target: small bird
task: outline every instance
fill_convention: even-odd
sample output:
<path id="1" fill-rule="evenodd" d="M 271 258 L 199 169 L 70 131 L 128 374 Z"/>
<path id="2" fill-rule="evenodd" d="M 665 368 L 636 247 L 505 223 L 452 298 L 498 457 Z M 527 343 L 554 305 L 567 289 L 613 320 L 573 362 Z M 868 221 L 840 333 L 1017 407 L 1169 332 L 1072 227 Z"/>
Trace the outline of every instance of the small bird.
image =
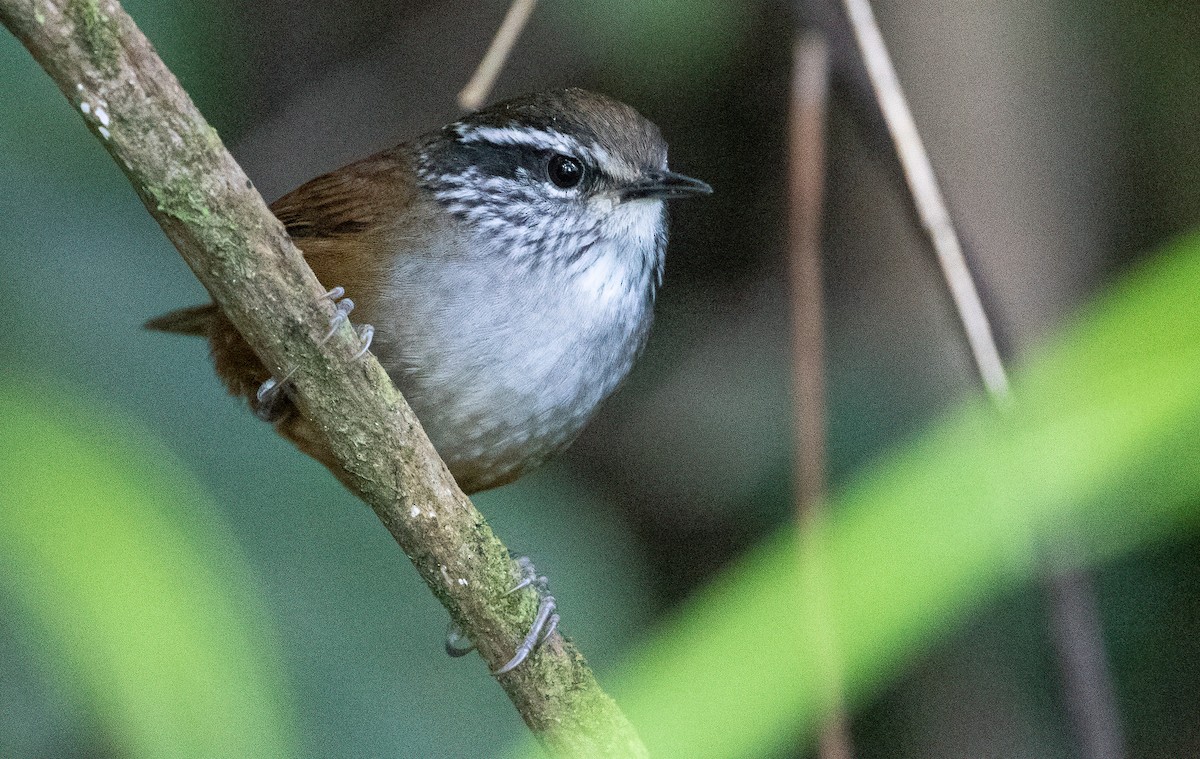
<path id="1" fill-rule="evenodd" d="M 657 127 L 629 105 L 576 88 L 532 94 L 496 104 L 423 136 L 311 180 L 270 206 L 323 284 L 352 295 L 358 317 L 373 326 L 372 350 L 414 411 L 462 490 L 471 493 L 506 484 L 568 446 L 607 396 L 622 382 L 648 338 L 656 287 L 661 283 L 667 237 L 665 200 L 711 193 L 708 184 L 667 170 L 667 147 Z M 305 420 L 238 332 L 214 304 L 169 313 L 146 324 L 150 329 L 207 337 L 217 372 L 232 394 L 246 397 L 255 411 L 300 448 L 338 473 L 339 467 L 318 429 Z"/>
<path id="2" fill-rule="evenodd" d="M 359 332 L 408 402 L 462 490 L 471 493 L 506 484 L 570 444 L 602 402 L 624 380 L 649 334 L 656 288 L 661 284 L 667 238 L 665 200 L 711 193 L 708 184 L 667 170 L 667 148 L 657 127 L 624 103 L 577 88 L 529 95 L 494 105 L 436 131 L 313 179 L 279 199 L 271 207 L 319 279 L 339 301 L 333 327 L 354 309 L 367 320 Z M 343 480 L 348 480 L 318 429 L 303 417 L 288 396 L 286 378 L 275 379 L 219 309 L 212 304 L 177 311 L 147 322 L 150 329 L 207 337 L 217 372 L 232 394 L 245 396 L 256 413 Z M 537 616 L 513 657 L 495 675 L 518 667 L 557 627 L 556 601 L 528 559 L 521 558 L 518 589 L 532 585 L 540 595 Z M 454 656 L 470 650 L 453 627 L 445 648 Z"/>

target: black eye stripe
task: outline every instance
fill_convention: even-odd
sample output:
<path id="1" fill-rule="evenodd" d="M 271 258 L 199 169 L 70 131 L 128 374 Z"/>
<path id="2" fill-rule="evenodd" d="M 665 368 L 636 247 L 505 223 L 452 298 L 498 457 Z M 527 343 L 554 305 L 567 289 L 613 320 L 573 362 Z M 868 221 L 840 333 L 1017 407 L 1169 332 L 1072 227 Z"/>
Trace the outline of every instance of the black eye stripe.
<path id="1" fill-rule="evenodd" d="M 604 172 L 584 156 L 521 146 L 479 143 L 469 147 L 471 156 L 469 164 L 481 169 L 484 175 L 520 180 L 522 176 L 543 182 L 547 181 L 562 189 L 592 186 L 604 176 Z M 558 174 L 556 179 L 556 169 L 560 169 L 568 161 L 575 169 L 576 181 L 565 181 L 565 176 Z"/>
<path id="2" fill-rule="evenodd" d="M 490 177 L 524 183 L 544 184 L 546 189 L 568 189 L 580 192 L 592 192 L 612 182 L 589 147 L 574 140 L 560 140 L 558 145 L 550 146 L 548 141 L 535 144 L 499 139 L 482 139 L 477 135 L 472 139 L 463 139 L 456 133 L 453 138 L 435 143 L 426 167 L 436 162 L 441 175 L 463 175 L 470 172 L 481 179 Z M 580 180 L 573 184 L 555 182 L 550 175 L 549 164 L 557 156 L 564 156 L 574 160 L 582 170 Z"/>

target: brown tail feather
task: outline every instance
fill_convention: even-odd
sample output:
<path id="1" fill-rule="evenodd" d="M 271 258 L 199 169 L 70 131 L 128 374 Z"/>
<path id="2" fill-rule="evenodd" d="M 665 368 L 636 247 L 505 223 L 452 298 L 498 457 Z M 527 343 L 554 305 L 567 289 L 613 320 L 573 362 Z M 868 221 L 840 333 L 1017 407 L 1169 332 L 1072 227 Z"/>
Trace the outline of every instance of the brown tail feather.
<path id="1" fill-rule="evenodd" d="M 219 313 L 214 303 L 177 310 L 152 319 L 145 323 L 145 328 L 156 331 L 193 336 L 206 337 L 210 335 L 212 323 Z"/>
<path id="2" fill-rule="evenodd" d="M 237 331 L 213 304 L 175 310 L 145 323 L 147 329 L 171 333 L 204 337 L 208 340 L 217 374 L 232 395 L 247 398 L 252 409 L 258 410 L 257 391 L 270 374 Z M 323 432 L 298 413 L 290 398 L 286 396 L 276 401 L 273 414 L 276 429 L 303 451 L 325 465 L 347 485 L 351 486 L 351 480 L 329 448 Z"/>

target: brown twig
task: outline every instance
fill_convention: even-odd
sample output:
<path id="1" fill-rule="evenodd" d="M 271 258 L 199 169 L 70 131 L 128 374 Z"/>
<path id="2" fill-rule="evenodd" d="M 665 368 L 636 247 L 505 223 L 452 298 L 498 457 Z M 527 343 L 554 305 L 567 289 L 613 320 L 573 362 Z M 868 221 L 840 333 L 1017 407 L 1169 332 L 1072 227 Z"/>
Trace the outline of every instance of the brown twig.
<path id="1" fill-rule="evenodd" d="M 278 375 L 288 368 L 300 410 L 324 431 L 356 494 L 369 503 L 454 621 L 464 628 L 492 670 L 506 662 L 533 616 L 536 602 L 532 591 L 505 597 L 517 570 L 506 549 L 452 479 L 402 397 L 373 357 L 354 360 L 356 340 L 349 325 L 342 325 L 335 339 L 321 345 L 333 311 L 314 275 L 253 186 L 129 16 L 115 0 L 0 0 L 0 20 L 35 57 L 123 170 L 141 199 L 216 301 L 268 367 Z M 599 687 L 577 648 L 556 635 L 522 666 L 497 679 L 535 735 L 555 756 L 645 756 L 645 749 L 623 714 Z"/>
<path id="2" fill-rule="evenodd" d="M 802 524 L 820 518 L 827 487 L 827 435 L 825 378 L 823 300 L 821 266 L 826 107 L 829 81 L 829 50 L 823 36 L 809 32 L 795 43 L 789 133 L 790 280 L 791 284 L 794 411 L 796 451 L 795 467 L 797 514 Z M 837 665 L 836 642 L 826 639 L 833 708 L 822 729 L 817 750 L 821 759 L 853 759 L 853 750 L 848 718 L 843 704 L 841 674 Z M 828 626 L 823 618 L 811 622 L 821 628 L 820 634 L 828 639 Z M 818 597 L 812 607 L 819 611 L 825 608 Z M 817 556 L 809 556 L 809 562 L 817 562 Z"/>
<path id="3" fill-rule="evenodd" d="M 826 491 L 826 426 L 825 409 L 823 300 L 821 262 L 825 116 L 828 79 L 828 52 L 823 37 L 811 32 L 803 36 L 795 45 L 793 61 L 793 84 L 790 119 L 789 195 L 793 376 L 796 451 L 797 502 L 802 518 L 812 509 L 819 508 Z"/>
<path id="4" fill-rule="evenodd" d="M 935 175 L 868 0 L 842 0 L 882 115 L 891 135 L 915 207 L 942 268 L 979 373 L 993 404 L 1004 410 L 1011 402 L 1008 378 L 984 310 Z M 1081 752 L 1089 759 L 1119 759 L 1124 753 L 1121 731 L 1093 588 L 1088 574 L 1075 568 L 1050 570 L 1051 624 L 1069 710 Z"/>
<path id="5" fill-rule="evenodd" d="M 1071 724 L 1079 743 L 1080 755 L 1088 759 L 1121 759 L 1125 754 L 1123 733 L 1118 714 L 1115 690 L 1108 669 L 1100 615 L 1090 572 L 1077 566 L 1064 566 L 1050 572 L 1046 582 L 1052 638 L 1058 655 L 1064 690 L 1069 696 L 1066 705 Z"/>
<path id="6" fill-rule="evenodd" d="M 513 0 L 508 11 L 483 58 L 471 78 L 458 95 L 458 102 L 461 108 L 467 111 L 476 111 L 485 104 L 504 65 L 534 9 L 537 0 Z"/>

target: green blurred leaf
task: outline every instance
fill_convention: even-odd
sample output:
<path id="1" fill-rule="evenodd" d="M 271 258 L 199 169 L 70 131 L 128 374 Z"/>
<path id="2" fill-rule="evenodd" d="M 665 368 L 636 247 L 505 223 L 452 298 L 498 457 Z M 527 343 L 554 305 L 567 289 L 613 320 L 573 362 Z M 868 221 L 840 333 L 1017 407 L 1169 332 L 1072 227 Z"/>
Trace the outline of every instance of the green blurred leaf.
<path id="1" fill-rule="evenodd" d="M 43 649 L 36 653 L 52 672 L 96 714 L 119 754 L 135 757 L 274 757 L 294 755 L 294 732 L 274 646 L 238 553 L 218 527 L 205 521 L 213 512 L 188 475 L 166 452 L 122 420 L 88 408 L 65 388 L 46 383 L 37 389 L 0 380 L 0 483 L 0 590 L 15 602 Z"/>
<path id="2" fill-rule="evenodd" d="M 1200 238 L 1177 245 L 1106 298 L 1016 377 L 1013 413 L 1002 415 L 980 400 L 971 401 L 926 435 L 868 472 L 834 501 L 830 517 L 802 533 L 787 529 L 759 548 L 698 597 L 627 668 L 618 681 L 618 696 L 656 757 L 751 757 L 780 752 L 813 733 L 839 692 L 839 672 L 850 703 L 859 702 L 985 600 L 1011 584 L 1029 581 L 1056 556 L 1099 562 L 1196 526 L 1200 491 Z"/>

